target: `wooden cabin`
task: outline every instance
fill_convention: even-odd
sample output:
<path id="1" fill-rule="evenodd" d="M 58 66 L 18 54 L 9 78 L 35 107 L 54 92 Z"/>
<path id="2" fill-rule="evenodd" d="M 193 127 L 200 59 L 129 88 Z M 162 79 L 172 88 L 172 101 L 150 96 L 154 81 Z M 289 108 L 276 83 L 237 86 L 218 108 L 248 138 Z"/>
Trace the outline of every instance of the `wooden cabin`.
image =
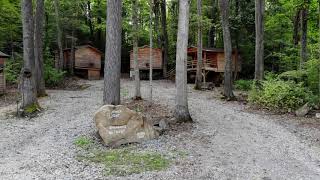
<path id="1" fill-rule="evenodd" d="M 150 64 L 150 47 L 148 46 L 138 47 L 138 57 L 139 69 L 142 73 L 142 79 L 146 79 L 143 76 L 149 72 Z M 153 70 L 155 75 L 160 74 L 161 77 L 163 66 L 163 60 L 162 49 L 160 48 L 153 48 L 152 51 L 152 55 L 153 65 L 152 63 Z M 130 77 L 132 77 L 134 68 L 133 51 L 132 49 L 130 52 Z"/>
<path id="2" fill-rule="evenodd" d="M 98 80 L 100 79 L 101 65 L 101 58 L 103 53 L 96 48 L 90 45 L 85 45 L 81 46 L 77 46 L 75 49 L 75 56 L 74 69 L 76 74 L 80 75 L 89 79 L 90 80 Z M 64 68 L 66 69 L 71 66 L 70 65 L 71 60 L 72 56 L 71 51 L 72 53 L 71 48 L 64 50 Z"/>
<path id="3" fill-rule="evenodd" d="M 0 51 L 0 94 L 1 94 L 5 93 L 6 85 L 6 83 L 4 71 L 5 63 L 5 58 L 6 60 L 9 56 L 5 54 Z"/>
<path id="4" fill-rule="evenodd" d="M 219 81 L 218 80 L 221 76 L 221 74 L 223 74 L 225 70 L 225 58 L 224 49 L 214 48 L 203 48 L 203 53 L 202 51 L 203 57 L 202 56 L 203 62 L 203 66 L 202 70 L 204 79 L 204 82 L 209 73 L 212 76 L 220 76 L 220 77 L 213 77 L 215 81 Z M 188 49 L 188 56 L 187 69 L 189 74 L 193 74 L 196 72 L 197 68 L 197 47 L 191 47 L 189 48 Z M 241 62 L 238 51 L 235 48 L 232 53 L 232 58 L 233 72 L 237 73 L 241 71 Z"/>

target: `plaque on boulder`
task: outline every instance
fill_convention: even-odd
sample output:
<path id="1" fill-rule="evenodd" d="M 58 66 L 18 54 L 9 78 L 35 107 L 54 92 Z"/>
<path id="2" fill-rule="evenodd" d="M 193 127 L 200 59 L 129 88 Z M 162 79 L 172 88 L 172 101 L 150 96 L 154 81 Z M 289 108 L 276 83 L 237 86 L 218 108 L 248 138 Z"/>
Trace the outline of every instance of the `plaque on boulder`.
<path id="1" fill-rule="evenodd" d="M 141 114 L 131 110 L 121 105 L 116 106 L 110 105 L 105 105 L 96 112 L 94 117 L 96 126 L 101 137 L 106 145 L 114 147 L 124 144 L 137 142 L 137 143 L 153 139 L 159 136 L 158 132 L 154 129 L 153 125 L 148 122 Z"/>

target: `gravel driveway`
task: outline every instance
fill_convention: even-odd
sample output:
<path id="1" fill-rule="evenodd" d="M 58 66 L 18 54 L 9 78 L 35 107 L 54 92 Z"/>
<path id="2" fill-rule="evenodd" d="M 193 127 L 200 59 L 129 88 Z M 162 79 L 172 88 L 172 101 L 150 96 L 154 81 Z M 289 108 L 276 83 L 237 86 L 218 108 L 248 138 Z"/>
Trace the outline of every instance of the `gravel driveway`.
<path id="1" fill-rule="evenodd" d="M 211 92 L 197 92 L 189 88 L 189 106 L 192 117 L 195 121 L 192 127 L 173 134 L 167 134 L 154 141 L 134 146 L 137 148 L 168 153 L 177 152 L 184 152 L 186 156 L 177 161 L 167 170 L 160 172 L 149 172 L 123 177 L 104 177 L 102 171 L 103 167 L 93 164 L 76 161 L 77 148 L 74 144 L 75 139 L 82 135 L 91 135 L 95 133 L 95 129 L 92 118 L 94 113 L 102 104 L 102 91 L 103 81 L 82 81 L 92 85 L 88 89 L 80 91 L 68 91 L 54 90 L 48 91 L 50 96 L 40 100 L 41 106 L 45 108 L 45 112 L 32 119 L 17 119 L 5 113 L 10 109 L 14 110 L 15 106 L 0 108 L 0 179 L 8 180 L 13 179 L 137 179 L 188 179 L 192 180 L 203 179 L 258 179 L 269 180 L 288 179 L 292 180 L 299 179 L 320 179 L 320 148 L 318 140 L 320 136 L 319 129 L 310 127 L 299 129 L 293 124 L 282 123 L 285 117 L 273 115 L 267 115 L 249 112 L 244 105 L 224 102 L 213 98 Z M 154 100 L 173 109 L 175 92 L 174 84 L 166 81 L 154 81 Z M 129 97 L 133 94 L 133 82 L 122 80 L 122 95 Z M 142 94 L 148 94 L 147 82 L 142 82 Z"/>

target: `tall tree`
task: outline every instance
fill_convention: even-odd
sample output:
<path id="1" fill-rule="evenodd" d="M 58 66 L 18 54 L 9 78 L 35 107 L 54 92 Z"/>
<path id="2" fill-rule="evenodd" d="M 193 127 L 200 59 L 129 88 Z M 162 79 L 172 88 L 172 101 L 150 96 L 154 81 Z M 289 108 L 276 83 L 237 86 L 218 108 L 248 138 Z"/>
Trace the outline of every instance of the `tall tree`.
<path id="1" fill-rule="evenodd" d="M 202 52 L 202 45 L 203 47 L 202 40 L 202 0 L 197 0 L 197 6 L 198 24 L 198 40 L 197 57 L 197 64 L 196 79 L 196 83 L 195 88 L 197 89 L 201 89 L 202 79 L 202 69 L 203 65 Z"/>
<path id="2" fill-rule="evenodd" d="M 307 60 L 308 56 L 307 55 L 307 43 L 308 25 L 308 13 L 310 0 L 304 0 L 304 1 L 301 13 L 301 28 L 302 32 L 301 37 L 301 50 L 300 71 L 303 68 L 304 64 Z"/>
<path id="3" fill-rule="evenodd" d="M 56 60 L 56 68 L 61 70 L 63 69 L 64 59 L 63 53 L 62 38 L 61 24 L 60 19 L 60 15 L 59 11 L 60 11 L 59 5 L 59 1 L 58 0 L 54 0 L 55 15 L 56 19 L 57 38 L 57 42 L 59 54 L 58 60 Z"/>
<path id="4" fill-rule="evenodd" d="M 225 63 L 224 82 L 224 96 L 229 100 L 234 98 L 232 82 L 232 44 L 230 32 L 229 21 L 229 0 L 219 0 L 220 9 L 221 17 L 223 32 L 224 52 L 225 56 Z"/>
<path id="5" fill-rule="evenodd" d="M 139 35 L 138 26 L 138 0 L 134 0 L 132 1 L 133 5 L 132 11 L 133 29 L 133 50 L 134 68 L 135 86 L 135 93 L 134 98 L 137 100 L 141 99 L 140 82 L 139 68 L 138 55 L 138 39 Z"/>
<path id="6" fill-rule="evenodd" d="M 33 13 L 32 0 L 22 0 L 21 6 L 23 31 L 23 58 L 24 62 L 21 77 L 21 81 L 20 88 L 22 96 L 22 100 L 21 109 L 25 110 L 27 108 L 36 104 L 38 104 L 37 101 L 36 89 L 35 78 L 35 63 L 34 58 L 35 60 L 34 51 L 34 28 Z"/>
<path id="7" fill-rule="evenodd" d="M 107 20 L 106 25 L 107 29 L 106 34 L 105 69 L 104 82 L 104 96 L 103 100 L 104 104 L 120 105 L 120 87 L 121 53 L 121 49 L 122 17 L 122 0 L 107 0 Z"/>
<path id="8" fill-rule="evenodd" d="M 153 4 L 152 0 L 149 1 L 150 5 L 150 10 L 149 14 L 150 22 L 149 39 L 149 44 L 150 48 L 149 55 L 149 92 L 150 90 L 149 94 L 150 98 L 149 96 L 150 103 L 152 102 L 153 94 L 153 34 L 152 30 L 153 14 L 152 8 L 153 10 Z"/>
<path id="9" fill-rule="evenodd" d="M 44 4 L 44 0 L 37 0 L 36 3 L 35 23 L 34 36 L 34 41 L 35 65 L 35 74 L 37 89 L 37 94 L 39 97 L 47 95 L 46 94 L 45 88 L 44 71 L 44 66 L 43 51 L 43 47 L 44 27 L 44 21 L 45 11 Z"/>
<path id="10" fill-rule="evenodd" d="M 187 74 L 187 50 L 188 44 L 189 22 L 189 6 L 190 8 L 189 0 L 179 0 L 179 9 L 178 32 L 177 36 L 176 67 L 176 98 L 175 117 L 178 122 L 188 122 L 192 121 L 189 111 L 188 107 Z"/>
<path id="11" fill-rule="evenodd" d="M 263 80 L 264 76 L 264 20 L 265 4 L 265 0 L 255 0 L 255 18 L 256 36 L 256 40 L 255 59 L 255 79 L 258 80 Z"/>
<path id="12" fill-rule="evenodd" d="M 166 0 L 161 0 L 161 16 L 162 34 L 162 38 L 163 44 L 162 42 L 163 56 L 163 75 L 166 76 L 167 74 L 168 63 L 169 57 L 169 42 L 168 38 L 167 23 L 167 13 Z"/>
<path id="13" fill-rule="evenodd" d="M 300 24 L 301 13 L 301 9 L 299 8 L 296 12 L 296 16 L 295 14 L 293 25 L 294 23 L 293 38 L 293 42 L 295 46 L 297 46 L 299 42 L 299 34 L 300 26 L 301 22 Z"/>

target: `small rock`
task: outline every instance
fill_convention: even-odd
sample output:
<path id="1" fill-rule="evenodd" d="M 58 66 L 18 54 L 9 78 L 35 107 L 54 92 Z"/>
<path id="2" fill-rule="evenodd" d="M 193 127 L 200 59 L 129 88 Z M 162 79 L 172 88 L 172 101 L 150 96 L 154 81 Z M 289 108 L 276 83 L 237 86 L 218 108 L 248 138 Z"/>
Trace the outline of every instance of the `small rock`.
<path id="1" fill-rule="evenodd" d="M 307 102 L 306 104 L 297 110 L 295 112 L 296 116 L 300 117 L 304 117 L 305 116 L 309 113 L 310 109 L 309 105 Z"/>
<path id="2" fill-rule="evenodd" d="M 316 113 L 316 118 L 320 119 L 320 113 Z"/>

